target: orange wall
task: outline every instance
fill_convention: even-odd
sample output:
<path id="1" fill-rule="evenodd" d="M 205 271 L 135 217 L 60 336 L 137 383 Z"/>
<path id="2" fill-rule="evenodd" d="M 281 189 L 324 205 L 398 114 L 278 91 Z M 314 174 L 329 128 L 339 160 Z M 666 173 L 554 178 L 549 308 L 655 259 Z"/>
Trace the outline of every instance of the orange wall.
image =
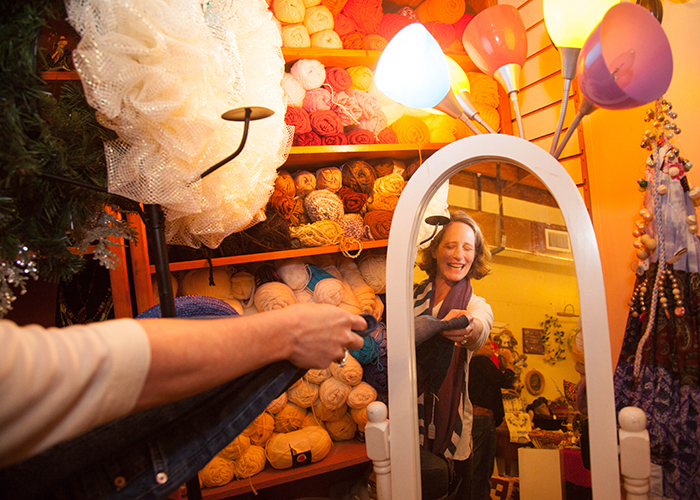
<path id="1" fill-rule="evenodd" d="M 584 126 L 593 212 L 593 221 L 599 245 L 605 281 L 613 361 L 616 365 L 623 339 L 628 310 L 627 304 L 632 293 L 634 277 L 630 267 L 635 260 L 632 231 L 643 203 L 635 180 L 643 176 L 647 152 L 639 146 L 649 125 L 643 121 L 645 111 L 649 105 L 631 110 L 612 112 L 599 109 L 583 121 Z M 696 51 L 700 44 L 700 0 L 667 0 L 663 2 L 664 14 L 662 25 L 670 41 L 674 59 L 674 75 L 667 97 L 678 114 L 676 122 L 682 131 L 675 142 L 681 153 L 696 165 L 700 165 L 700 66 Z M 691 186 L 700 185 L 700 172 L 697 166 L 689 175 Z"/>

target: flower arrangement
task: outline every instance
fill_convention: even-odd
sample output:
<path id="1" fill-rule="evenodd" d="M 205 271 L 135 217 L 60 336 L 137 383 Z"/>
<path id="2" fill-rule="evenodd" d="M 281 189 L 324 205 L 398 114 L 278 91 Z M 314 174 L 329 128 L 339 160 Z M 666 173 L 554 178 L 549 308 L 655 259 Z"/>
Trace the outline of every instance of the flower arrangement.
<path id="1" fill-rule="evenodd" d="M 545 348 L 544 361 L 552 365 L 566 358 L 566 335 L 559 320 L 555 316 L 545 315 L 545 319 L 541 324 L 544 330 L 543 341 Z"/>

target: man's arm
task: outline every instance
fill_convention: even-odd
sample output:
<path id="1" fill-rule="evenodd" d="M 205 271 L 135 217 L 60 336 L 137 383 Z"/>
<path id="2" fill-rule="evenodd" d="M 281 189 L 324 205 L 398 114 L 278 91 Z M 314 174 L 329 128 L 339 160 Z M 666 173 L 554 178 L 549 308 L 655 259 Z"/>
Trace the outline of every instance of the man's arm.
<path id="1" fill-rule="evenodd" d="M 345 348 L 360 349 L 364 340 L 351 331 L 366 329 L 365 319 L 334 306 L 318 304 L 298 304 L 283 309 L 257 314 L 231 318 L 204 320 L 186 319 L 145 319 L 138 322 L 146 331 L 151 348 L 151 362 L 149 372 L 134 412 L 196 394 L 276 361 L 287 360 L 302 368 L 325 368 L 333 361 L 343 358 Z"/>

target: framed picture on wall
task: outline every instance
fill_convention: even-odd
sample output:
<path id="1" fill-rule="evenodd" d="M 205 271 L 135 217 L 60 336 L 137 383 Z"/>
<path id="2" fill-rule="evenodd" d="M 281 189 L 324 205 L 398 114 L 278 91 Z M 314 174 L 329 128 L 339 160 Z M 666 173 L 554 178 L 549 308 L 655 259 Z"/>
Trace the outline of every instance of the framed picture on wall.
<path id="1" fill-rule="evenodd" d="M 537 329 L 523 328 L 523 352 L 527 354 L 537 354 L 544 355 L 544 350 L 543 335 L 544 331 L 541 329 Z"/>

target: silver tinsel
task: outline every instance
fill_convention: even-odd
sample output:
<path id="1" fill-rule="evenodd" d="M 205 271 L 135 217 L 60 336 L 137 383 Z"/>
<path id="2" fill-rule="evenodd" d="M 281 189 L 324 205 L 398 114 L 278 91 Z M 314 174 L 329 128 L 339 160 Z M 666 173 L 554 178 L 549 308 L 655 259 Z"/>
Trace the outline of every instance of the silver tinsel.
<path id="1" fill-rule="evenodd" d="M 38 279 L 38 273 L 33 257 L 26 246 L 21 246 L 18 250 L 17 255 L 13 262 L 8 262 L 4 260 L 0 260 L 0 318 L 4 317 L 12 308 L 12 303 L 17 299 L 12 287 L 20 289 L 20 294 L 26 293 L 26 280 L 31 276 L 34 280 Z"/>

